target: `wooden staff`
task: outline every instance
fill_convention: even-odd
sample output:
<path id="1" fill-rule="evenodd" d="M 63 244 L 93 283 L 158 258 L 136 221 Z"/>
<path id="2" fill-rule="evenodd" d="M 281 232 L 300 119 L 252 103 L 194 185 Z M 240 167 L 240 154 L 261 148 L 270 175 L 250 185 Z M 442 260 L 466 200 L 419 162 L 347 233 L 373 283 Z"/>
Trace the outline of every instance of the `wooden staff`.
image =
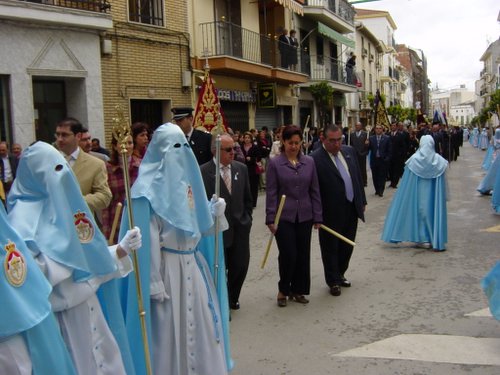
<path id="1" fill-rule="evenodd" d="M 337 237 L 338 238 L 351 245 L 353 246 L 357 245 L 352 241 L 339 233 L 335 231 L 323 224 L 321 224 L 320 228 Z"/>
<path id="2" fill-rule="evenodd" d="M 117 227 L 123 206 L 121 202 L 118 202 L 116 206 L 116 210 L 112 225 L 111 231 L 108 240 L 108 245 L 113 245 L 114 243 L 114 239 Z"/>
<path id="3" fill-rule="evenodd" d="M 307 117 L 303 132 L 303 141 L 305 145 L 305 152 L 307 155 L 309 147 L 308 143 L 309 139 L 309 131 L 308 124 L 310 119 L 310 115 L 307 116 L 309 117 Z"/>
<path id="4" fill-rule="evenodd" d="M 282 195 L 281 198 L 276 216 L 275 217 L 274 224 L 276 230 L 284 205 L 286 197 L 285 195 Z M 272 234 L 271 232 L 270 236 L 265 253 L 265 255 L 262 261 L 261 265 L 261 269 L 263 269 L 266 263 L 274 236 L 273 232 Z"/>
<path id="5" fill-rule="evenodd" d="M 118 117 L 113 118 L 113 135 L 120 146 L 120 152 L 122 160 L 122 165 L 126 195 L 127 209 L 129 224 L 129 229 L 133 229 L 134 226 L 130 188 L 130 181 L 128 165 L 127 142 L 128 137 L 131 136 L 131 131 L 129 123 L 125 118 L 121 106 L 116 106 L 115 109 Z M 146 318 L 146 313 L 144 307 L 139 268 L 139 263 L 136 249 L 132 249 L 132 257 L 133 263 L 137 297 L 138 301 L 138 310 L 141 327 L 141 331 L 145 357 L 146 373 L 148 375 L 152 374 L 151 360 L 147 333 Z"/>

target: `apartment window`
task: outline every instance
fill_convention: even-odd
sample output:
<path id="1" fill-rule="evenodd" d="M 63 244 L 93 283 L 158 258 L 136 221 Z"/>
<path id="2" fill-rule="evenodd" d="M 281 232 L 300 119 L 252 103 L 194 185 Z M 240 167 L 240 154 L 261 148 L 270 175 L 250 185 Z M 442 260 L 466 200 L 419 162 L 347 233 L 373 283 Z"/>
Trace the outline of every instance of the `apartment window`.
<path id="1" fill-rule="evenodd" d="M 157 26 L 164 26 L 164 0 L 129 0 L 129 20 L 135 22 Z"/>

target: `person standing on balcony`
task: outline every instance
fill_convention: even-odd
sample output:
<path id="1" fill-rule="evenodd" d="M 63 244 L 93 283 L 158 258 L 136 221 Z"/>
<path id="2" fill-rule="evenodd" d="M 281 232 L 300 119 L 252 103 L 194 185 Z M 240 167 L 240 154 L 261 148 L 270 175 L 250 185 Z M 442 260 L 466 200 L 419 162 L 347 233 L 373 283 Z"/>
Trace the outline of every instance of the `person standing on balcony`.
<path id="1" fill-rule="evenodd" d="M 347 84 L 354 84 L 354 68 L 356 64 L 356 56 L 352 51 L 348 60 L 346 63 Z"/>
<path id="2" fill-rule="evenodd" d="M 296 30 L 291 29 L 290 32 L 289 41 L 290 39 L 290 49 L 289 64 L 289 68 L 294 71 L 298 70 L 297 69 L 298 57 L 298 51 L 299 43 L 297 38 L 296 37 Z"/>
<path id="3" fill-rule="evenodd" d="M 290 63 L 289 58 L 291 54 L 290 55 L 291 44 L 287 29 L 283 29 L 281 34 L 278 39 L 278 48 L 280 52 L 281 60 L 281 67 L 287 69 L 289 68 Z"/>

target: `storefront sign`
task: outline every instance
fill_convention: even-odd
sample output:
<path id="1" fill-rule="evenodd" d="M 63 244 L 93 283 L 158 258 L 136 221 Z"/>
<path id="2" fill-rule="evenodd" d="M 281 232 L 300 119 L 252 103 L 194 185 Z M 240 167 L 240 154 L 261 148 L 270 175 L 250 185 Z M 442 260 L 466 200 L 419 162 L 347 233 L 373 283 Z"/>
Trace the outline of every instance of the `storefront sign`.
<path id="1" fill-rule="evenodd" d="M 256 99 L 255 98 L 255 94 L 250 91 L 226 90 L 222 89 L 218 89 L 217 92 L 218 99 L 221 100 L 237 102 L 248 102 L 255 103 Z"/>
<path id="2" fill-rule="evenodd" d="M 267 83 L 265 84 L 258 84 L 257 89 L 257 108 L 276 108 L 276 85 L 273 83 Z"/>

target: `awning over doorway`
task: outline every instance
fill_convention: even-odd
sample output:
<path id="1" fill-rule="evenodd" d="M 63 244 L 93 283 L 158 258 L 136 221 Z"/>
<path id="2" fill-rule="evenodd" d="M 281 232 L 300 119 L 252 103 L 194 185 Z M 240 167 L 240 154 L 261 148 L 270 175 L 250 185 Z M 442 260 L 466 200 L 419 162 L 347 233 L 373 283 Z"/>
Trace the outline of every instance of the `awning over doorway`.
<path id="1" fill-rule="evenodd" d="M 303 1 L 298 2 L 293 0 L 275 0 L 275 2 L 280 4 L 281 5 L 285 8 L 287 8 L 291 10 L 295 13 L 299 15 L 304 16 L 304 10 L 302 4 L 301 4 Z"/>
<path id="2" fill-rule="evenodd" d="M 349 47 L 354 49 L 355 47 L 355 41 L 348 38 L 320 22 L 318 22 L 318 33 L 319 33 L 330 39 L 334 41 L 337 41 Z"/>

